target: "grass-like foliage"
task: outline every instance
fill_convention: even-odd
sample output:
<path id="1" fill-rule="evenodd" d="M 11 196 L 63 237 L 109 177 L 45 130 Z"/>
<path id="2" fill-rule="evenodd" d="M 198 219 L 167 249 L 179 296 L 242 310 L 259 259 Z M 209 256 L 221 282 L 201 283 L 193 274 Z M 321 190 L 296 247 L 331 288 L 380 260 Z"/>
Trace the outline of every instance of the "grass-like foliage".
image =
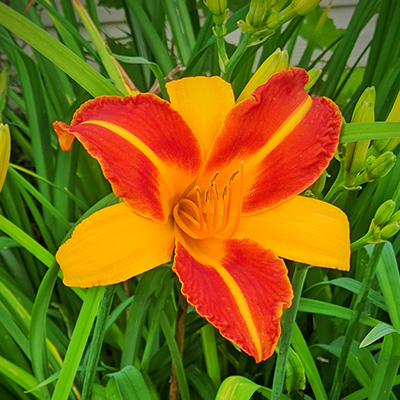
<path id="1" fill-rule="evenodd" d="M 400 296 L 399 253 L 400 164 L 396 160 L 400 147 L 400 83 L 400 2 L 396 0 L 358 0 L 346 29 L 337 29 L 329 16 L 332 9 L 306 6 L 316 1 L 258 1 L 269 8 L 264 16 L 256 16 L 246 0 L 228 1 L 229 12 L 222 2 L 204 1 L 188 0 L 88 0 L 82 5 L 78 0 L 9 0 L 0 4 L 0 134 L 11 135 L 11 157 L 0 201 L 0 400 L 32 399 L 137 400 L 281 399 L 380 400 L 400 398 Z M 114 286 L 80 289 L 65 287 L 54 254 L 79 222 L 100 209 L 118 203 L 97 162 L 76 142 L 68 153 L 61 150 L 51 123 L 55 121 L 70 123 L 74 111 L 87 100 L 100 95 L 125 95 L 148 91 L 167 99 L 166 82 L 179 78 L 200 75 L 219 75 L 231 84 L 238 97 L 259 66 L 278 49 L 286 50 L 290 65 L 307 69 L 311 82 L 306 88 L 311 95 L 329 97 L 340 106 L 344 119 L 339 147 L 326 172 L 302 194 L 332 203 L 346 212 L 350 223 L 352 250 L 350 273 L 318 268 L 287 262 L 294 293 L 293 305 L 282 316 L 282 335 L 275 354 L 259 364 L 215 331 L 180 295 L 180 284 L 169 263 Z M 99 7 L 117 8 L 125 27 L 117 36 L 108 36 L 99 20 Z M 372 38 L 355 62 L 351 57 L 360 34 L 371 19 L 375 21 Z M 291 59 L 300 36 L 306 44 L 298 62 Z M 4 165 L 6 142 L 0 135 L 0 168 Z M 239 29 L 243 31 L 228 43 L 225 36 Z"/>

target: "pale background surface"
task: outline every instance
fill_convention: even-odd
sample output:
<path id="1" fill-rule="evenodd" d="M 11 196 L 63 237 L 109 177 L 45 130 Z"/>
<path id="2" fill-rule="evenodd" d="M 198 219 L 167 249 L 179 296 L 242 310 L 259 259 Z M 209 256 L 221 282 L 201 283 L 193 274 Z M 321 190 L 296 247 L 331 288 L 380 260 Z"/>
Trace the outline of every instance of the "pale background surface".
<path id="1" fill-rule="evenodd" d="M 99 6 L 98 11 L 103 30 L 110 36 L 114 38 L 119 38 L 124 37 L 128 29 L 125 23 L 124 10 L 106 9 Z M 333 19 L 337 28 L 346 28 L 354 11 L 354 7 L 359 2 L 356 0 L 331 0 L 332 6 L 329 12 L 328 16 Z M 372 38 L 376 20 L 375 15 L 367 26 L 361 33 L 359 37 L 349 61 L 351 67 Z M 305 47 L 305 41 L 300 37 L 296 44 L 291 61 L 291 65 L 296 65 L 300 58 Z M 240 34 L 239 29 L 228 36 L 227 39 L 230 42 L 237 42 Z M 358 66 L 365 66 L 368 52 L 363 58 Z M 48 26 L 52 25 L 50 19 L 45 15 L 43 15 L 45 23 L 48 21 Z M 320 5 L 325 8 L 329 0 L 323 0 Z M 88 38 L 84 31 L 82 31 L 83 35 Z M 329 58 L 329 53 L 327 58 Z"/>

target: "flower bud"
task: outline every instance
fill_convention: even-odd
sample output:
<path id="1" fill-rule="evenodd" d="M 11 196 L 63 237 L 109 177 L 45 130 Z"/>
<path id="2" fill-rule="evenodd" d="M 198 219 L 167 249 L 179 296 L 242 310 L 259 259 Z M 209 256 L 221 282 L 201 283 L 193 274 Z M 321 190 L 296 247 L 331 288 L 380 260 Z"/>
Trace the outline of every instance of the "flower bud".
<path id="1" fill-rule="evenodd" d="M 288 58 L 289 60 L 288 54 L 286 50 L 282 51 L 278 48 L 274 53 L 269 56 L 256 71 L 245 87 L 236 102 L 238 102 L 246 98 L 250 97 L 254 90 L 258 87 L 266 83 L 274 73 L 275 73 L 288 68 L 289 63 Z"/>
<path id="2" fill-rule="evenodd" d="M 271 1 L 269 0 L 251 0 L 248 13 L 246 17 L 246 24 L 252 27 L 254 31 L 256 31 L 263 28 L 268 15 L 268 13 Z"/>
<path id="3" fill-rule="evenodd" d="M 307 14 L 319 5 L 322 0 L 293 0 L 291 4 L 294 13 L 298 15 L 305 15 Z"/>
<path id="4" fill-rule="evenodd" d="M 392 216 L 396 206 L 396 203 L 392 200 L 387 200 L 378 208 L 373 219 L 373 222 L 378 226 L 383 226 L 389 221 Z"/>
<path id="5" fill-rule="evenodd" d="M 392 223 L 387 225 L 382 228 L 380 232 L 380 237 L 382 240 L 386 240 L 398 233 L 399 229 L 400 231 L 400 226 L 398 222 L 394 222 Z"/>
<path id="6" fill-rule="evenodd" d="M 249 41 L 248 46 L 256 45 L 261 43 L 274 33 L 275 28 L 285 21 L 281 22 L 283 17 L 280 15 L 279 10 L 283 5 L 276 0 L 251 0 L 249 10 L 246 16 L 246 21 L 239 21 L 238 25 L 242 32 L 248 35 Z M 272 27 L 266 21 L 271 18 L 275 21 Z"/>
<path id="7" fill-rule="evenodd" d="M 399 222 L 400 224 L 400 210 L 399 210 L 395 212 L 391 217 L 388 223 L 397 222 Z"/>
<path id="8" fill-rule="evenodd" d="M 307 72 L 309 80 L 308 81 L 304 87 L 304 90 L 307 91 L 313 87 L 321 75 L 322 74 L 322 70 L 320 68 L 316 67 L 313 68 Z"/>
<path id="9" fill-rule="evenodd" d="M 377 158 L 369 165 L 366 167 L 365 174 L 365 181 L 370 182 L 381 178 L 388 174 L 394 166 L 396 161 L 396 156 L 391 152 L 387 152 L 382 154 Z"/>
<path id="10" fill-rule="evenodd" d="M 218 25 L 224 25 L 227 17 L 227 0 L 205 0 L 205 4 L 209 10 L 213 15 L 213 19 L 215 24 Z"/>
<path id="11" fill-rule="evenodd" d="M 325 186 L 326 182 L 327 175 L 326 171 L 323 171 L 323 172 L 310 188 L 309 188 L 316 197 L 318 197 L 322 192 Z"/>
<path id="12" fill-rule="evenodd" d="M 371 153 L 376 155 L 381 154 L 388 151 L 393 151 L 397 146 L 400 142 L 400 138 L 390 138 L 386 139 L 382 139 L 374 141 L 372 146 Z M 391 122 L 400 122 L 400 90 L 397 95 L 396 99 L 388 116 L 386 121 Z"/>
<path id="13" fill-rule="evenodd" d="M 209 10 L 213 15 L 219 15 L 224 14 L 226 9 L 227 9 L 227 0 L 206 0 L 205 3 L 205 4 Z"/>
<path id="14" fill-rule="evenodd" d="M 356 184 L 357 176 L 365 167 L 365 161 L 370 143 L 369 139 L 364 141 L 352 142 L 347 144 L 345 156 L 345 174 L 344 179 L 346 187 L 352 187 Z M 375 102 L 375 88 L 371 87 L 366 89 L 360 97 L 355 107 L 351 121 L 354 123 L 365 122 L 374 122 L 375 118 L 374 110 Z"/>
<path id="15" fill-rule="evenodd" d="M 10 134 L 8 125 L 0 123 L 0 192 L 2 188 L 5 180 L 5 178 L 7 173 L 10 155 L 10 151 L 11 143 Z"/>

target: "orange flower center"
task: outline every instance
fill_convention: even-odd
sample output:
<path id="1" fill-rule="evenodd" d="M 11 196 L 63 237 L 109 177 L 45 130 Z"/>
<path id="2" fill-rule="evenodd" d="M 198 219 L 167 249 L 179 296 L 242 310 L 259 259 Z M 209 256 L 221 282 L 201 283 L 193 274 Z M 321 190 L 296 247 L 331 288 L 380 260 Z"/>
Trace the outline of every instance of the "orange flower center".
<path id="1" fill-rule="evenodd" d="M 217 171 L 213 176 L 208 187 L 202 191 L 199 186 L 195 186 L 188 196 L 182 199 L 174 208 L 173 213 L 174 221 L 181 230 L 194 239 L 204 239 L 213 236 L 221 236 L 229 238 L 234 234 L 238 226 L 242 209 L 244 187 L 243 168 L 243 162 L 240 162 L 240 168 L 233 173 L 225 184 L 222 185 L 217 183 L 217 178 L 220 173 Z"/>

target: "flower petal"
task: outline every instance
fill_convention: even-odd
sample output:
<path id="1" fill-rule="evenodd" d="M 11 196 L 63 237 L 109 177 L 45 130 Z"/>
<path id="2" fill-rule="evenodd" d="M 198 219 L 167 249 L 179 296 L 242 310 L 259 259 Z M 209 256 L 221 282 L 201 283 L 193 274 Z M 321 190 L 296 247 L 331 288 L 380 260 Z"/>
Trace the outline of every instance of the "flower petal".
<path id="1" fill-rule="evenodd" d="M 280 257 L 311 265 L 349 271 L 350 253 L 349 224 L 346 216 L 339 208 L 319 200 L 297 196 L 292 199 L 274 208 L 255 215 L 242 217 L 235 237 L 240 238 L 250 238 L 259 242 L 265 247 L 270 249 Z"/>
<path id="2" fill-rule="evenodd" d="M 82 287 L 89 287 L 103 285 L 108 285 L 121 282 L 171 260 L 174 243 L 173 223 L 169 220 L 165 225 L 158 224 L 151 220 L 141 217 L 130 210 L 124 202 L 105 208 L 93 214 L 78 225 L 73 232 L 71 238 L 60 247 L 56 255 L 56 259 L 59 264 L 64 276 L 64 282 L 67 286 Z"/>
<path id="3" fill-rule="evenodd" d="M 166 87 L 169 95 L 172 107 L 181 114 L 198 137 L 203 147 L 204 153 L 206 155 L 222 124 L 223 120 L 228 112 L 235 104 L 234 94 L 230 84 L 220 78 L 216 77 L 189 77 L 167 83 Z"/>
<path id="4" fill-rule="evenodd" d="M 74 136 L 83 144 L 88 152 L 99 161 L 105 176 L 111 183 L 114 193 L 125 200 L 129 207 L 138 213 L 159 222 L 165 223 L 173 207 L 196 176 L 203 161 L 202 149 L 198 140 L 180 115 L 165 101 L 151 94 L 140 94 L 134 97 L 103 96 L 87 102 L 75 113 L 71 126 L 61 122 L 55 122 L 54 127 L 59 137 L 60 144 L 64 150 L 69 150 Z"/>
<path id="5" fill-rule="evenodd" d="M 227 116 L 222 129 L 209 152 L 199 183 L 199 187 L 207 186 L 216 171 L 220 171 L 216 184 L 221 182 L 225 183 L 234 172 L 239 170 L 240 161 L 244 163 L 244 191 L 243 212 L 248 214 L 259 212 L 277 205 L 298 194 L 314 182 L 329 163 L 336 149 L 341 126 L 341 115 L 336 105 L 327 98 L 311 98 L 305 93 L 303 88 L 308 78 L 306 71 L 295 68 L 275 74 L 266 84 L 260 87 L 253 93 L 254 97 L 240 102 Z"/>
<path id="6" fill-rule="evenodd" d="M 197 241 L 182 237 L 178 241 L 173 269 L 178 276 L 182 284 L 182 293 L 201 316 L 205 318 L 220 331 L 221 335 L 234 343 L 258 362 L 265 360 L 272 355 L 280 335 L 280 318 L 282 314 L 282 308 L 287 308 L 291 305 L 292 291 L 285 264 L 270 251 L 266 250 L 256 242 L 247 239 L 243 240 L 229 240 L 223 242 L 215 239 L 209 240 Z"/>

